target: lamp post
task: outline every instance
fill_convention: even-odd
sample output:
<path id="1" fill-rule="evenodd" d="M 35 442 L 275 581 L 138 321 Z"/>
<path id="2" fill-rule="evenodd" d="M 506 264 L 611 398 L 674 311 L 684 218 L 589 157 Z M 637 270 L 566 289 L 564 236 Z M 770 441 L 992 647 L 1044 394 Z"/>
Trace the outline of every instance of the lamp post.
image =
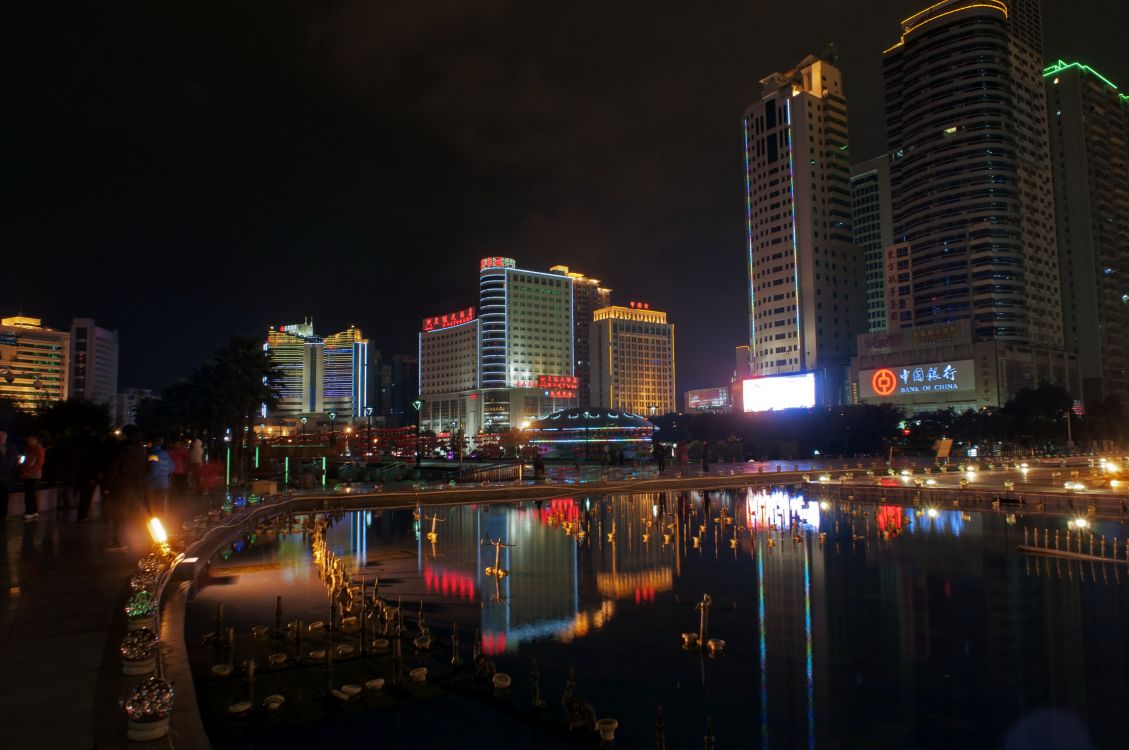
<path id="1" fill-rule="evenodd" d="M 365 414 L 367 422 L 367 428 L 365 450 L 366 455 L 371 453 L 372 449 L 372 421 L 373 407 L 367 406 L 365 409 Z"/>
<path id="2" fill-rule="evenodd" d="M 416 414 L 416 447 L 415 452 L 416 456 L 416 466 L 417 472 L 420 467 L 421 462 L 420 439 L 420 419 L 422 406 L 424 402 L 420 399 L 416 399 L 411 402 Z"/>
<path id="3" fill-rule="evenodd" d="M 299 420 L 301 424 L 301 441 L 304 448 L 305 434 L 305 427 L 308 420 L 308 416 L 300 416 Z"/>
<path id="4" fill-rule="evenodd" d="M 330 423 L 330 432 L 328 444 L 327 448 L 335 444 L 334 431 L 334 424 L 337 415 L 335 411 L 332 411 L 327 413 Z"/>

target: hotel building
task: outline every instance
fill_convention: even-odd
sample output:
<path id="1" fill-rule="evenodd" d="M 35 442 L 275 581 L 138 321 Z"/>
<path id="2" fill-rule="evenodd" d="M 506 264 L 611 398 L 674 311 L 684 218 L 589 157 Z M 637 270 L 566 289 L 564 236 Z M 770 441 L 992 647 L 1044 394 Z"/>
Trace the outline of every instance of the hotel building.
<path id="1" fill-rule="evenodd" d="M 591 405 L 623 410 L 647 417 L 674 412 L 676 407 L 674 340 L 674 325 L 668 322 L 666 313 L 651 309 L 647 303 L 631 302 L 629 306 L 613 306 L 595 310 L 590 343 L 591 377 Z"/>
<path id="2" fill-rule="evenodd" d="M 855 346 L 855 335 L 865 329 L 865 295 L 861 252 L 852 245 L 852 213 L 846 103 L 841 72 L 828 60 L 810 55 L 794 68 L 761 79 L 761 100 L 747 108 L 744 115 L 749 319 L 752 375 L 756 377 L 817 371 L 820 381 L 819 403 L 841 403 L 847 399 L 847 367 Z"/>
<path id="3" fill-rule="evenodd" d="M 493 257 L 481 259 L 479 276 L 480 380 L 484 430 L 521 427 L 527 420 L 576 406 L 574 300 L 573 279 L 566 275 L 519 269 L 512 258 Z"/>
<path id="4" fill-rule="evenodd" d="M 419 417 L 421 430 L 429 430 L 437 434 L 461 432 L 472 437 L 481 430 L 481 402 L 478 392 L 480 384 L 479 355 L 480 321 L 476 319 L 474 307 L 459 312 L 425 319 L 419 337 L 419 356 L 418 360 L 419 398 L 422 403 Z"/>
<path id="5" fill-rule="evenodd" d="M 279 373 L 278 401 L 272 411 L 263 415 L 270 418 L 293 418 L 303 415 L 326 415 L 333 413 L 340 422 L 364 416 L 368 401 L 368 340 L 363 338 L 361 331 L 355 327 L 324 337 L 315 335 L 312 320 L 301 323 L 269 328 L 265 349 L 272 364 Z"/>
<path id="6" fill-rule="evenodd" d="M 1129 100 L 1104 76 L 1084 64 L 1059 60 L 1044 71 L 1053 170 L 1065 347 L 1076 354 L 1086 400 L 1093 402 L 1112 395 L 1129 404 L 1129 284 L 1126 279 L 1129 269 Z"/>
<path id="7" fill-rule="evenodd" d="M 70 333 L 43 327 L 41 319 L 19 315 L 0 319 L 0 398 L 7 398 L 21 409 L 34 410 L 52 401 L 67 400 L 69 392 Z"/>

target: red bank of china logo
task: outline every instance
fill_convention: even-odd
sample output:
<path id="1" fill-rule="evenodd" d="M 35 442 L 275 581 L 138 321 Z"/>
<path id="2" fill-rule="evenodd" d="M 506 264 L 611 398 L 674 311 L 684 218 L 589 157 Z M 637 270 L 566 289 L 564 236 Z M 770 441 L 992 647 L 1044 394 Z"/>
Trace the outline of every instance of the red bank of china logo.
<path id="1" fill-rule="evenodd" d="M 887 396 L 893 393 L 897 386 L 897 376 L 889 369 L 882 369 L 875 372 L 872 378 L 872 387 L 875 393 L 880 396 Z"/>

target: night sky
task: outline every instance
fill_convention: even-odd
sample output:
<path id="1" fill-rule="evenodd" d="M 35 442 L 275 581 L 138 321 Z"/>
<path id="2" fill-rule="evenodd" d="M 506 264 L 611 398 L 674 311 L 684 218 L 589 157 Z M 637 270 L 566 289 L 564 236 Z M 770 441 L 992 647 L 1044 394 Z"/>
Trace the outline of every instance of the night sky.
<path id="1" fill-rule="evenodd" d="M 419 318 L 477 304 L 477 263 L 485 255 L 507 255 L 533 270 L 561 262 L 607 283 L 619 303 L 638 298 L 670 313 L 677 326 L 678 390 L 728 383 L 734 346 L 746 340 L 741 113 L 758 95 L 758 80 L 836 42 L 847 88 L 853 160 L 860 161 L 882 150 L 881 50 L 898 39 L 898 20 L 926 5 L 925 0 L 667 3 L 663 2 L 540 3 L 451 0 L 444 2 L 178 2 L 26 4 L 0 12 L 5 86 L 1 113 L 0 314 L 22 310 L 64 328 L 72 316 L 89 316 L 122 335 L 120 386 L 163 386 L 198 364 L 235 332 L 263 336 L 266 326 L 311 317 L 322 334 L 356 323 L 384 353 L 415 352 Z M 1114 81 L 1129 85 L 1129 53 L 1124 44 L 1129 4 L 1099 0 L 1045 1 L 1046 57 L 1085 60 Z"/>

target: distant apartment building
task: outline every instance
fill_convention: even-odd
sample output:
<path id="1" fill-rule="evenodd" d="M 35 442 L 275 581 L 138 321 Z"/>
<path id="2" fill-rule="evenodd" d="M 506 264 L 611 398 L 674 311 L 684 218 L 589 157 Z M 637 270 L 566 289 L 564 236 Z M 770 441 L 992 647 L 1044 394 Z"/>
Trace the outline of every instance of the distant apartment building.
<path id="1" fill-rule="evenodd" d="M 70 334 L 71 342 L 70 373 L 70 397 L 105 405 L 113 409 L 118 391 L 118 374 L 119 344 L 117 332 L 99 327 L 90 318 L 75 318 L 72 323 Z"/>
<path id="2" fill-rule="evenodd" d="M 128 424 L 136 424 L 138 407 L 144 400 L 160 399 L 160 393 L 155 390 L 142 388 L 128 388 L 116 394 L 114 401 L 113 415 L 113 424 L 118 427 Z"/>
<path id="3" fill-rule="evenodd" d="M 1104 76 L 1085 64 L 1060 60 L 1044 69 L 1053 172 L 1065 347 L 1076 354 L 1086 400 L 1093 402 L 1112 395 L 1129 405 L 1129 285 L 1125 284 L 1129 269 L 1129 98 Z"/>
<path id="4" fill-rule="evenodd" d="M 53 401 L 66 400 L 69 396 L 70 353 L 70 332 L 43 327 L 41 319 L 21 315 L 0 319 L 0 398 L 8 399 L 21 409 L 35 410 Z"/>
<path id="5" fill-rule="evenodd" d="M 279 375 L 277 404 L 264 416 L 271 418 L 289 419 L 303 415 L 335 415 L 336 420 L 345 421 L 365 416 L 368 403 L 368 386 L 369 370 L 368 341 L 356 327 L 327 336 L 315 335 L 312 321 L 269 328 L 264 349 Z"/>
<path id="6" fill-rule="evenodd" d="M 582 273 L 572 272 L 567 265 L 558 265 L 550 268 L 551 272 L 567 276 L 573 280 L 573 299 L 575 374 L 577 382 L 578 406 L 582 408 L 589 406 L 590 361 L 588 361 L 590 332 L 592 325 L 594 311 L 611 305 L 611 289 L 602 287 L 599 280 L 586 277 Z"/>
<path id="7" fill-rule="evenodd" d="M 857 334 L 865 328 L 865 293 L 861 253 L 853 244 L 847 109 L 842 76 L 832 61 L 811 54 L 793 68 L 761 79 L 761 99 L 747 108 L 744 115 L 749 320 L 752 376 L 757 377 L 795 373 L 817 373 L 819 403 L 841 404 L 848 399 L 847 370 Z"/>
<path id="8" fill-rule="evenodd" d="M 613 306 L 595 310 L 590 347 L 590 359 L 592 364 L 591 405 L 623 410 L 647 417 L 676 411 L 674 325 L 668 322 L 666 313 L 650 309 L 650 304 L 632 301 L 628 306 Z"/>
<path id="9" fill-rule="evenodd" d="M 867 329 L 871 332 L 879 332 L 887 329 L 884 261 L 886 248 L 892 244 L 892 216 L 889 162 L 887 154 L 852 166 L 850 182 L 852 206 L 853 243 L 863 252 L 865 280 Z"/>

